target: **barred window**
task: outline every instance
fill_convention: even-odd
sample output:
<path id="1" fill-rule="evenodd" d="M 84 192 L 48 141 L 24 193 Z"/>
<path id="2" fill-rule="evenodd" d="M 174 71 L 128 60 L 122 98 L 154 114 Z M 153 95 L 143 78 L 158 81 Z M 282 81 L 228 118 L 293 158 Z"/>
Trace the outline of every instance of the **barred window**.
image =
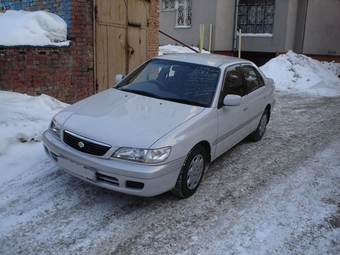
<path id="1" fill-rule="evenodd" d="M 275 7 L 275 0 L 239 0 L 238 19 L 238 28 L 242 30 L 242 33 L 268 33 L 272 34 L 273 32 L 274 17 Z"/>
<path id="2" fill-rule="evenodd" d="M 191 27 L 192 21 L 192 0 L 177 0 L 177 4 L 176 21 L 176 27 Z"/>
<path id="3" fill-rule="evenodd" d="M 172 11 L 176 9 L 176 0 L 163 0 L 162 3 L 162 7 L 163 9 L 161 10 L 166 11 Z"/>
<path id="4" fill-rule="evenodd" d="M 191 27 L 192 23 L 192 0 L 163 0 L 162 3 L 162 10 L 165 11 L 176 11 L 176 28 L 186 28 Z"/>

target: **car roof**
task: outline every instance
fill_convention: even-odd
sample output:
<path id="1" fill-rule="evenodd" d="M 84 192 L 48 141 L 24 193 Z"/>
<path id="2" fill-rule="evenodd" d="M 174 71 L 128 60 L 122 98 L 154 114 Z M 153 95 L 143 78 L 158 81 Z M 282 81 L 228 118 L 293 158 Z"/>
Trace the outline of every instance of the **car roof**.
<path id="1" fill-rule="evenodd" d="M 227 65 L 245 63 L 252 64 L 252 62 L 250 61 L 234 57 L 227 56 L 215 54 L 197 53 L 181 53 L 179 54 L 169 54 L 156 57 L 154 58 L 157 59 L 163 59 L 177 61 L 192 63 L 204 65 L 209 66 L 218 67 L 222 65 L 223 64 L 229 64 Z"/>

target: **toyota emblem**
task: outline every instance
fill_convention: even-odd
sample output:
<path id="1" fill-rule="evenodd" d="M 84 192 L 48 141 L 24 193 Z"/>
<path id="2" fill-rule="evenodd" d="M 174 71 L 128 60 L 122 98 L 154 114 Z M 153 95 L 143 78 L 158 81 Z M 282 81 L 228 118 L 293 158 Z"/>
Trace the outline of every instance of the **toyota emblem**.
<path id="1" fill-rule="evenodd" d="M 78 145 L 81 149 L 82 148 L 86 145 L 81 141 L 78 143 Z"/>

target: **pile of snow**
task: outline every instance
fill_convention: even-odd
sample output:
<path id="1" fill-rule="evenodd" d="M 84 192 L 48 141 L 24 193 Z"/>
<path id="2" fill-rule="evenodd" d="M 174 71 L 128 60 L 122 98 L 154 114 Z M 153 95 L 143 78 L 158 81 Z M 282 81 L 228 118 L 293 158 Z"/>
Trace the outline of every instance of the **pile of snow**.
<path id="1" fill-rule="evenodd" d="M 196 53 L 194 50 L 199 51 L 199 49 L 198 47 L 190 46 L 193 50 L 189 49 L 188 47 L 180 46 L 170 45 L 170 44 L 168 45 L 160 46 L 159 49 L 159 55 L 173 54 L 178 53 Z M 205 53 L 210 54 L 210 52 L 203 49 L 201 53 Z"/>
<path id="2" fill-rule="evenodd" d="M 47 128 L 53 115 L 60 111 L 68 105 L 57 100 L 47 95 L 43 95 L 35 97 L 17 93 L 11 92 L 0 91 L 0 179 L 0 187 L 5 182 L 16 178 L 39 162 L 43 161 L 46 156 L 43 151 L 41 140 L 42 134 Z"/>
<path id="3" fill-rule="evenodd" d="M 9 10 L 4 13 L 0 13 L 0 45 L 9 46 L 27 45 L 38 46 L 52 45 L 57 46 L 68 46 L 70 41 L 67 41 L 67 24 L 62 18 L 55 14 L 43 11 L 36 11 L 34 12 Z"/>
<path id="4" fill-rule="evenodd" d="M 321 96 L 340 96 L 340 81 L 339 77 L 340 73 L 340 63 L 330 62 L 321 62 L 301 54 L 297 54 L 290 50 L 287 54 L 283 54 L 271 60 L 261 67 L 261 69 L 267 77 L 274 79 L 277 91 L 288 91 L 293 90 Z"/>

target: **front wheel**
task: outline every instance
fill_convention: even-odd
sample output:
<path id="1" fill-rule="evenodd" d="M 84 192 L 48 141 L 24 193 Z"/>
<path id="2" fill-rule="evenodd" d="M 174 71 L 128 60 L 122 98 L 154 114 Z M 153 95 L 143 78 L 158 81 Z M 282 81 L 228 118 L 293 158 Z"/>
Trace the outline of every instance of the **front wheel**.
<path id="1" fill-rule="evenodd" d="M 194 194 L 199 186 L 203 175 L 206 163 L 206 153 L 204 147 L 200 145 L 197 145 L 190 151 L 183 165 L 179 175 L 175 186 L 172 190 L 172 194 L 173 193 L 178 196 L 183 198 L 187 198 Z"/>
<path id="2" fill-rule="evenodd" d="M 254 132 L 250 134 L 250 139 L 254 141 L 260 141 L 262 138 L 265 132 L 268 121 L 268 117 L 269 117 L 267 108 L 265 110 L 261 118 L 257 128 Z"/>

